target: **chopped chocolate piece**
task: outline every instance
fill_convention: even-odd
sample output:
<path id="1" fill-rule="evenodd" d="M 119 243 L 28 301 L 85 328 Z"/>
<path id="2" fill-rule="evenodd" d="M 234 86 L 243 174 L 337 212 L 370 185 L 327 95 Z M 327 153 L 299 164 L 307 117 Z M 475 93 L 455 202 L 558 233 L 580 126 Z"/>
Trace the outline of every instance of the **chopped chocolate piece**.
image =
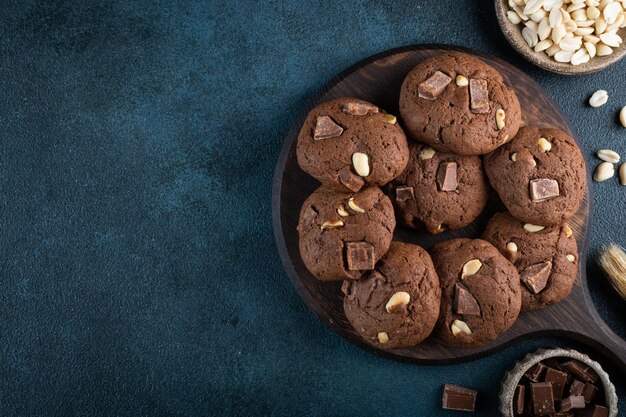
<path id="1" fill-rule="evenodd" d="M 547 261 L 530 266 L 523 271 L 520 277 L 520 279 L 533 294 L 537 294 L 545 288 L 552 269 L 552 261 Z"/>
<path id="2" fill-rule="evenodd" d="M 574 417 L 574 415 L 568 412 L 560 412 L 553 414 L 553 417 Z"/>
<path id="3" fill-rule="evenodd" d="M 546 371 L 544 381 L 552 383 L 553 393 L 555 399 L 561 399 L 563 396 L 563 391 L 568 378 L 568 374 L 564 372 L 548 367 Z"/>
<path id="4" fill-rule="evenodd" d="M 414 199 L 414 187 L 406 186 L 400 186 L 396 187 L 396 201 L 400 202 L 409 201 Z"/>
<path id="5" fill-rule="evenodd" d="M 470 101 L 470 108 L 473 113 L 488 113 L 490 109 L 489 99 L 488 94 L 488 84 L 486 80 L 478 79 L 470 79 L 469 83 Z"/>
<path id="6" fill-rule="evenodd" d="M 560 364 L 560 361 L 557 359 L 553 357 L 551 357 L 543 360 L 543 363 L 548 367 L 558 370 L 562 371 L 563 370 Z"/>
<path id="7" fill-rule="evenodd" d="M 609 411 L 609 409 L 605 407 L 597 405 L 594 406 L 589 408 L 588 409 L 587 414 L 584 414 L 588 417 L 608 417 Z"/>
<path id="8" fill-rule="evenodd" d="M 308 206 L 303 215 L 303 221 L 307 223 L 313 221 L 316 217 L 318 213 L 316 209 L 312 206 Z"/>
<path id="9" fill-rule="evenodd" d="M 595 371 L 588 366 L 578 361 L 574 360 L 570 360 L 562 364 L 563 369 L 568 372 L 572 374 L 579 379 L 585 382 L 590 382 L 594 383 L 598 380 L 598 376 Z"/>
<path id="10" fill-rule="evenodd" d="M 374 114 L 380 112 L 377 106 L 368 103 L 354 102 L 350 102 L 343 105 L 342 111 L 347 114 L 357 116 L 362 116 L 370 114 Z"/>
<path id="11" fill-rule="evenodd" d="M 474 411 L 477 391 L 455 385 L 445 384 L 442 401 L 442 408 L 444 409 L 462 411 Z"/>
<path id="12" fill-rule="evenodd" d="M 514 408 L 517 414 L 520 415 L 524 413 L 525 409 L 525 395 L 526 387 L 523 385 L 518 385 L 516 389 L 514 403 Z"/>
<path id="13" fill-rule="evenodd" d="M 553 392 L 551 383 L 547 382 L 543 382 L 541 383 L 531 383 L 531 395 L 533 403 L 533 408 L 534 414 L 539 415 L 546 415 L 550 414 L 555 413 Z"/>
<path id="14" fill-rule="evenodd" d="M 436 178 L 438 187 L 440 191 L 455 191 L 457 188 L 457 162 L 443 162 L 438 166 L 437 176 Z"/>
<path id="15" fill-rule="evenodd" d="M 314 140 L 321 140 L 341 136 L 344 129 L 336 123 L 328 116 L 318 116 L 317 119 L 315 128 L 314 133 Z"/>
<path id="16" fill-rule="evenodd" d="M 583 396 L 586 403 L 590 403 L 592 401 L 598 390 L 598 388 L 594 385 L 590 383 L 586 383 L 583 390 L 582 395 Z"/>
<path id="17" fill-rule="evenodd" d="M 574 379 L 570 386 L 569 391 L 569 395 L 572 396 L 572 395 L 577 396 L 582 395 L 585 384 L 582 382 L 578 380 Z"/>
<path id="18" fill-rule="evenodd" d="M 535 179 L 530 181 L 530 194 L 533 201 L 538 202 L 544 201 L 558 196 L 560 195 L 558 182 L 555 180 L 547 178 L 543 178 L 539 179 Z"/>
<path id="19" fill-rule="evenodd" d="M 480 308 L 474 296 L 462 284 L 456 283 L 455 286 L 455 294 L 454 305 L 456 314 L 467 315 L 480 316 Z"/>
<path id="20" fill-rule="evenodd" d="M 341 289 L 345 296 L 350 300 L 354 299 L 356 295 L 356 293 L 354 289 L 353 281 L 345 280 L 344 281 L 341 288 Z"/>
<path id="21" fill-rule="evenodd" d="M 358 192 L 364 185 L 365 183 L 364 179 L 357 175 L 353 173 L 350 167 L 346 166 L 339 171 L 339 180 L 345 187 L 354 192 Z"/>
<path id="22" fill-rule="evenodd" d="M 544 364 L 540 362 L 539 362 L 526 371 L 525 375 L 530 381 L 535 382 L 539 382 L 542 376 L 544 371 L 546 368 Z"/>
<path id="23" fill-rule="evenodd" d="M 357 270 L 373 270 L 375 265 L 374 254 L 374 247 L 369 243 L 362 241 L 358 242 L 346 242 L 346 258 L 348 269 L 352 271 Z"/>
<path id="24" fill-rule="evenodd" d="M 570 396 L 560 401 L 560 411 L 565 412 L 569 411 L 573 409 L 580 409 L 585 408 L 585 400 L 583 396 Z"/>
<path id="25" fill-rule="evenodd" d="M 451 83 L 452 79 L 444 73 L 440 71 L 438 71 L 430 77 L 425 81 L 419 84 L 418 89 L 418 94 L 420 98 L 424 98 L 429 100 L 433 100 L 443 93 L 446 87 Z"/>

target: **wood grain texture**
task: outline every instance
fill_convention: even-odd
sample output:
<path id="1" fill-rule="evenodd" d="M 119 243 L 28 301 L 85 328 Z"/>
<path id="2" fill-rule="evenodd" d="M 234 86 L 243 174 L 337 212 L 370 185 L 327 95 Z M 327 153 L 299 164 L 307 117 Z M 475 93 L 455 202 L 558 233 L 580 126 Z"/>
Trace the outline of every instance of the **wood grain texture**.
<path id="1" fill-rule="evenodd" d="M 341 282 L 320 282 L 308 272 L 299 255 L 297 226 L 299 213 L 302 203 L 320 184 L 302 171 L 297 164 L 295 150 L 297 134 L 306 115 L 317 104 L 342 96 L 352 96 L 373 102 L 393 114 L 398 114 L 398 95 L 403 78 L 419 62 L 445 51 L 454 50 L 475 54 L 501 72 L 507 83 L 515 89 L 521 104 L 524 124 L 561 128 L 576 138 L 556 104 L 531 78 L 507 63 L 479 52 L 441 45 L 415 45 L 386 52 L 365 60 L 348 69 L 334 79 L 312 99 L 309 105 L 300 115 L 299 120 L 287 136 L 274 175 L 272 208 L 274 231 L 279 253 L 287 273 L 304 302 L 331 328 L 355 344 L 385 356 L 400 360 L 428 364 L 445 364 L 465 361 L 483 356 L 509 345 L 526 336 L 535 335 L 566 336 L 589 345 L 626 372 L 626 342 L 615 335 L 601 319 L 592 303 L 587 286 L 585 262 L 580 263 L 579 276 L 569 297 L 559 304 L 537 311 L 523 313 L 512 327 L 492 343 L 476 348 L 468 349 L 445 346 L 432 337 L 414 348 L 383 352 L 364 343 L 343 315 Z M 440 241 L 458 237 L 478 237 L 492 213 L 504 210 L 497 197 L 492 195 L 486 209 L 474 223 L 461 230 L 450 231 L 434 236 L 401 227 L 396 228 L 394 239 L 418 244 L 427 248 Z M 570 222 L 579 247 L 579 259 L 586 260 L 589 234 L 590 186 L 591 180 L 588 173 L 588 186 L 581 208 Z"/>

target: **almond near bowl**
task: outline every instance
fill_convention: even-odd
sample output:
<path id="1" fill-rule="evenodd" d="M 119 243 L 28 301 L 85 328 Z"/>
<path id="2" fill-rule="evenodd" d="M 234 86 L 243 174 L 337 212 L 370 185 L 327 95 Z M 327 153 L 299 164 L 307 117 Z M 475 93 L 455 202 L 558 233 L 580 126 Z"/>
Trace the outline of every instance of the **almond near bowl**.
<path id="1" fill-rule="evenodd" d="M 608 375 L 598 362 L 594 361 L 584 354 L 572 349 L 552 348 L 554 349 L 540 349 L 535 352 L 527 354 L 523 359 L 515 364 L 514 368 L 506 373 L 502 383 L 500 394 L 500 412 L 503 417 L 516 417 L 514 410 L 514 399 L 515 393 L 518 383 L 532 366 L 549 358 L 574 359 L 579 361 L 589 366 L 597 373 L 599 380 L 596 385 L 600 384 L 604 393 L 604 402 L 609 411 L 607 417 L 616 417 L 618 412 L 618 400 L 614 386 L 611 382 Z"/>
<path id="2" fill-rule="evenodd" d="M 586 63 L 575 66 L 569 63 L 561 63 L 556 61 L 543 52 L 536 52 L 530 48 L 522 36 L 523 23 L 517 24 L 510 23 L 506 13 L 511 9 L 508 4 L 508 0 L 495 0 L 495 7 L 498 22 L 503 33 L 508 42 L 525 58 L 534 64 L 542 68 L 555 73 L 566 75 L 581 75 L 594 73 L 602 70 L 621 60 L 626 54 L 626 28 L 619 29 L 618 33 L 625 41 L 619 47 L 613 48 L 613 53 L 607 56 L 597 56 L 591 59 Z"/>

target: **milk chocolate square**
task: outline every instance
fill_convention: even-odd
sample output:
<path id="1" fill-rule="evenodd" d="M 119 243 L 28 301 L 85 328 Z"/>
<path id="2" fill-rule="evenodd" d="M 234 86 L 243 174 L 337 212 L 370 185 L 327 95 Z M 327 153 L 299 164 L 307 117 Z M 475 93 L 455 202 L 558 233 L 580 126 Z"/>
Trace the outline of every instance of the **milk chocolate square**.
<path id="1" fill-rule="evenodd" d="M 585 385 L 584 383 L 578 380 L 574 379 L 570 386 L 569 390 L 569 394 L 570 396 L 574 395 L 575 396 L 582 395 Z"/>
<path id="2" fill-rule="evenodd" d="M 314 140 L 321 140 L 341 136 L 344 129 L 335 122 L 328 116 L 318 116 L 316 122 L 314 133 Z"/>
<path id="3" fill-rule="evenodd" d="M 345 187 L 354 192 L 357 192 L 364 186 L 365 182 L 363 178 L 353 173 L 350 167 L 346 166 L 339 171 L 339 180 Z"/>
<path id="4" fill-rule="evenodd" d="M 486 80 L 478 79 L 469 79 L 470 104 L 470 108 L 473 113 L 488 113 L 490 109 L 489 99 L 488 92 L 488 84 Z"/>
<path id="5" fill-rule="evenodd" d="M 520 275 L 520 279 L 533 294 L 537 294 L 543 290 L 546 287 L 548 279 L 551 273 L 552 264 L 551 261 L 547 261 L 527 267 Z"/>
<path id="6" fill-rule="evenodd" d="M 545 374 L 544 381 L 552 383 L 553 393 L 555 399 L 559 399 L 563 397 L 563 391 L 569 375 L 565 372 L 564 372 L 548 367 Z"/>
<path id="7" fill-rule="evenodd" d="M 458 185 L 457 182 L 457 162 L 441 162 L 438 168 L 436 180 L 439 191 L 443 191 L 447 192 L 456 190 Z"/>
<path id="8" fill-rule="evenodd" d="M 558 182 L 556 180 L 547 178 L 542 178 L 540 179 L 535 179 L 530 181 L 530 191 L 531 199 L 536 202 L 539 202 L 551 199 L 559 196 L 560 194 Z"/>
<path id="9" fill-rule="evenodd" d="M 585 416 L 590 417 L 608 417 L 609 413 L 609 409 L 603 406 L 596 405 L 594 406 L 589 408 L 589 410 Z"/>
<path id="10" fill-rule="evenodd" d="M 577 378 L 585 382 L 589 382 L 594 383 L 598 380 L 598 376 L 596 372 L 588 366 L 576 360 L 569 360 L 562 364 L 562 368 L 566 371 L 573 375 Z"/>
<path id="11" fill-rule="evenodd" d="M 570 396 L 560 401 L 560 412 L 566 412 L 575 409 L 581 409 L 585 408 L 585 400 L 583 396 Z"/>
<path id="12" fill-rule="evenodd" d="M 423 82 L 419 84 L 418 89 L 418 93 L 419 97 L 424 98 L 429 100 L 433 100 L 442 94 L 445 89 L 452 81 L 451 77 L 440 71 L 436 71 L 433 75 Z"/>
<path id="13" fill-rule="evenodd" d="M 543 363 L 539 362 L 527 370 L 525 374 L 524 374 L 526 378 L 533 382 L 538 382 L 540 381 L 543 374 L 546 369 L 546 367 Z"/>
<path id="14" fill-rule="evenodd" d="M 399 186 L 395 188 L 396 197 L 396 201 L 401 202 L 409 201 L 414 200 L 414 187 L 406 186 Z"/>
<path id="15" fill-rule="evenodd" d="M 346 242 L 346 261 L 348 269 L 352 271 L 359 270 L 373 270 L 375 265 L 374 254 L 374 249 L 373 245 L 363 241 L 357 242 Z"/>
<path id="16" fill-rule="evenodd" d="M 539 383 L 531 383 L 531 395 L 534 414 L 541 416 L 555 413 L 553 392 L 551 383 L 547 382 L 541 382 Z"/>
<path id="17" fill-rule="evenodd" d="M 514 408 L 517 414 L 520 415 L 524 414 L 525 410 L 525 397 L 526 387 L 523 385 L 518 385 L 515 392 L 514 403 Z"/>
<path id="18" fill-rule="evenodd" d="M 598 390 L 598 388 L 594 385 L 590 383 L 586 383 L 583 390 L 582 395 L 583 396 L 586 403 L 590 403 L 592 401 Z"/>
<path id="19" fill-rule="evenodd" d="M 444 409 L 462 411 L 474 411 L 477 391 L 455 385 L 445 384 L 444 387 L 444 391 L 442 401 L 442 408 Z"/>
<path id="20" fill-rule="evenodd" d="M 476 316 L 480 316 L 480 308 L 474 296 L 462 284 L 456 283 L 455 286 L 455 291 L 454 306 L 456 314 Z"/>

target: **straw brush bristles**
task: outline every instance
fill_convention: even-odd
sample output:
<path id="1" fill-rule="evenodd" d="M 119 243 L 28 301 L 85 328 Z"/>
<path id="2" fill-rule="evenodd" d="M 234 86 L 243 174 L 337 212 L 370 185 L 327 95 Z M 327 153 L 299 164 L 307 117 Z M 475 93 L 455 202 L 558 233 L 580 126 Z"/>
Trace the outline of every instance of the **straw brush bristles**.
<path id="1" fill-rule="evenodd" d="M 621 247 L 615 244 L 612 244 L 602 252 L 600 259 L 600 263 L 609 278 L 612 285 L 622 298 L 626 301 L 626 254 Z"/>

